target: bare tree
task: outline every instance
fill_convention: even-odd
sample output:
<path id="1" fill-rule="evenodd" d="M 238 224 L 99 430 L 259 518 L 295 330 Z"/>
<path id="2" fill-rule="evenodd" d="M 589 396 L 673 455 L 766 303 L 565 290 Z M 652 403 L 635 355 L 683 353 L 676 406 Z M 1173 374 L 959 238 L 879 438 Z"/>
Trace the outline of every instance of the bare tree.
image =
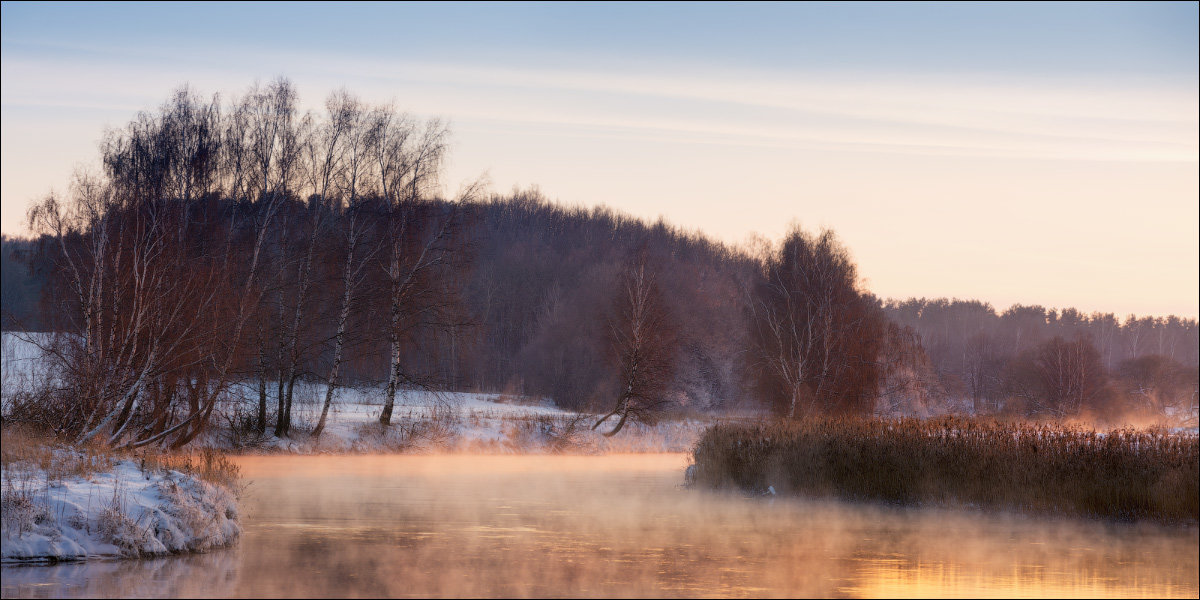
<path id="1" fill-rule="evenodd" d="M 286 373 L 280 380 L 286 382 L 286 391 L 281 397 L 275 432 L 276 436 L 286 437 L 290 431 L 295 384 L 298 377 L 303 350 L 300 337 L 313 278 L 313 263 L 328 211 L 326 200 L 339 161 L 338 150 L 345 122 L 330 118 L 314 133 L 313 115 L 306 115 L 297 126 L 285 128 L 281 166 L 285 172 L 281 180 L 288 181 L 287 171 L 296 170 L 292 166 L 301 154 L 307 159 L 305 163 L 315 201 L 308 204 L 304 213 L 305 226 L 308 230 L 307 243 L 297 269 L 292 322 L 283 340 L 286 347 Z"/>
<path id="2" fill-rule="evenodd" d="M 344 233 L 346 241 L 346 254 L 341 277 L 342 294 L 334 342 L 333 357 L 326 383 L 326 391 L 319 420 L 311 435 L 318 438 L 326 426 L 328 414 L 332 403 L 334 391 L 338 385 L 348 334 L 348 330 L 351 312 L 356 300 L 356 294 L 362 287 L 367 274 L 365 270 L 379 248 L 378 244 L 369 248 L 364 253 L 361 249 L 368 232 L 362 212 L 362 205 L 354 205 L 346 208 Z"/>
<path id="3" fill-rule="evenodd" d="M 971 397 L 973 414 L 983 414 L 995 409 L 994 401 L 999 382 L 999 373 L 1002 363 L 993 339 L 986 332 L 979 332 L 967 339 L 962 352 L 962 368 L 968 393 Z"/>
<path id="4" fill-rule="evenodd" d="M 466 325 L 468 321 L 460 315 L 461 294 L 455 285 L 449 285 L 461 268 L 465 256 L 461 234 L 461 205 L 478 193 L 479 183 L 466 187 L 454 202 L 446 203 L 414 202 L 399 209 L 393 207 L 391 211 L 389 249 L 392 256 L 387 278 L 389 289 L 389 376 L 384 406 L 380 418 L 381 424 L 390 424 L 396 393 L 403 386 L 431 389 L 437 383 L 404 365 L 404 345 L 415 341 L 417 337 Z"/>
<path id="5" fill-rule="evenodd" d="M 816 237 L 794 228 L 777 248 L 767 246 L 762 257 L 763 270 L 747 301 L 751 331 L 748 358 L 752 383 L 779 414 L 794 418 L 823 410 L 868 412 L 874 405 L 878 390 L 883 319 L 873 305 L 858 291 L 855 268 L 847 252 L 828 230 Z"/>
<path id="6" fill-rule="evenodd" d="M 1055 337 L 1040 345 L 1035 353 L 1034 362 L 1046 393 L 1041 402 L 1042 409 L 1058 417 L 1076 416 L 1085 408 L 1094 408 L 1097 398 L 1107 383 L 1107 373 L 1103 366 L 1098 352 L 1088 339 L 1080 338 L 1070 341 Z"/>
<path id="7" fill-rule="evenodd" d="M 436 323 L 440 308 L 445 306 L 447 299 L 436 294 L 433 282 L 439 268 L 449 265 L 455 249 L 454 236 L 457 218 L 457 204 L 451 204 L 448 214 L 443 214 L 426 199 L 426 193 L 435 183 L 446 149 L 447 130 L 440 122 L 430 121 L 419 137 L 397 132 L 393 129 L 403 127 L 403 121 L 389 117 L 390 109 L 379 109 L 376 113 L 372 145 L 378 165 L 386 165 L 379 170 L 391 176 L 381 178 L 387 209 L 386 221 L 388 243 L 386 271 L 390 289 L 388 308 L 389 314 L 388 338 L 390 349 L 389 372 L 385 403 L 379 419 L 383 425 L 390 424 L 397 391 L 401 385 L 419 383 L 404 369 L 402 346 L 411 332 L 426 324 Z M 411 145 L 396 140 L 418 138 Z"/>
<path id="8" fill-rule="evenodd" d="M 885 339 L 883 346 L 881 387 L 876 411 L 880 413 L 928 416 L 939 394 L 940 390 L 928 356 L 921 345 L 919 336 L 909 327 L 888 323 L 885 329 Z"/>
<path id="9" fill-rule="evenodd" d="M 46 247 L 49 262 L 59 267 L 62 294 L 48 297 L 66 301 L 57 307 L 59 335 L 52 351 L 59 372 L 58 389 L 47 390 L 47 396 L 66 401 L 55 429 L 80 442 L 104 436 L 110 444 L 131 447 L 160 443 L 175 447 L 188 443 L 204 430 L 219 398 L 224 394 L 242 357 L 241 333 L 257 302 L 257 279 L 263 238 L 278 203 L 270 199 L 256 206 L 260 227 L 244 222 L 236 210 L 209 209 L 210 193 L 241 174 L 222 175 L 231 161 L 221 160 L 222 135 L 235 128 L 223 126 L 217 98 L 207 104 L 183 87 L 157 115 L 143 113 L 124 129 L 109 132 L 102 147 L 105 177 L 80 176 L 65 204 L 53 195 L 30 210 L 31 227 L 53 243 Z"/>
<path id="10" fill-rule="evenodd" d="M 65 329 L 77 335 L 58 336 L 53 353 L 58 359 L 65 394 L 81 399 L 81 410 L 65 411 L 64 433 L 82 442 L 106 432 L 111 445 L 129 437 L 128 443 L 140 445 L 177 434 L 171 444 L 184 444 L 200 430 L 212 409 L 211 380 L 220 388 L 226 372 L 209 368 L 213 359 L 224 354 L 213 331 L 213 315 L 229 316 L 219 256 L 192 253 L 187 234 L 193 231 L 185 205 L 175 201 L 123 204 L 122 193 L 92 179 L 81 178 L 73 195 L 73 207 L 64 210 L 51 197 L 31 211 L 32 224 L 58 240 L 57 262 L 70 274 L 67 285 L 75 299 Z M 164 388 L 181 380 L 189 386 L 182 420 L 170 424 L 173 392 Z M 91 243 L 81 244 L 72 231 L 84 233 Z"/>
<path id="11" fill-rule="evenodd" d="M 1197 371 L 1195 367 L 1190 368 L 1163 355 L 1149 355 L 1123 361 L 1118 367 L 1118 372 L 1132 405 L 1132 409 L 1161 421 L 1178 423 L 1185 422 L 1194 416 L 1192 409 L 1196 399 Z"/>
<path id="12" fill-rule="evenodd" d="M 345 258 L 341 273 L 342 294 L 334 341 L 333 357 L 326 383 L 326 391 L 320 417 L 312 433 L 312 437 L 319 437 L 325 427 L 335 390 L 338 384 L 347 340 L 350 317 L 358 291 L 362 287 L 367 275 L 366 268 L 378 250 L 379 246 L 368 247 L 364 253 L 361 248 L 370 230 L 367 213 L 368 208 L 357 197 L 358 168 L 363 154 L 362 144 L 373 134 L 362 129 L 375 127 L 364 118 L 361 102 L 345 93 L 330 95 L 327 105 L 331 124 L 325 135 L 342 139 L 349 138 L 349 143 L 341 143 L 340 156 L 350 155 L 353 166 L 349 169 L 342 168 L 341 172 L 350 172 L 349 196 L 342 215 L 342 229 L 345 241 Z M 322 176 L 322 182 L 332 179 Z"/>
<path id="13" fill-rule="evenodd" d="M 1005 368 L 1004 381 L 1009 398 L 1018 402 L 1013 408 L 1031 414 L 1038 414 L 1060 419 L 1077 417 L 1085 412 L 1094 412 L 1108 401 L 1108 375 L 1098 352 L 1088 339 L 1080 337 L 1070 341 L 1056 336 L 1008 360 Z"/>
<path id="14" fill-rule="evenodd" d="M 654 424 L 656 414 L 666 403 L 666 395 L 674 379 L 678 349 L 674 318 L 660 290 L 654 273 L 648 266 L 648 253 L 644 247 L 629 260 L 620 275 L 609 322 L 610 362 L 619 373 L 619 392 L 613 409 L 593 424 L 593 431 L 612 417 L 619 417 L 615 426 L 603 435 L 612 436 L 618 433 L 630 419 Z"/>

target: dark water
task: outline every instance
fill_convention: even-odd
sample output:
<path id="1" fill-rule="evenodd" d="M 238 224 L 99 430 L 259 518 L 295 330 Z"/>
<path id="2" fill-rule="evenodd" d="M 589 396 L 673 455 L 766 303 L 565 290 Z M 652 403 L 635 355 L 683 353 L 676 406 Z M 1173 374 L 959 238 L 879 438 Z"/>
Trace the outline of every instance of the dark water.
<path id="1" fill-rule="evenodd" d="M 239 458 L 250 485 L 244 497 L 244 537 L 235 548 L 197 556 L 2 569 L 3 597 L 119 596 L 291 596 L 753 596 L 1030 596 L 1198 596 L 1198 529 L 1109 524 L 930 509 L 895 509 L 827 502 L 764 499 L 680 489 L 685 454 L 584 456 L 286 456 Z"/>

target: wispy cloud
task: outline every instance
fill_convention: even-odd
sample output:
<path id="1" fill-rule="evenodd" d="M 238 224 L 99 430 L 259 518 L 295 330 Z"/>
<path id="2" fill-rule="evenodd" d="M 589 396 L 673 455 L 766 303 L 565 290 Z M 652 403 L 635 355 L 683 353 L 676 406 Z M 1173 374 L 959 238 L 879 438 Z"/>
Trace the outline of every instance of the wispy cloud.
<path id="1" fill-rule="evenodd" d="M 906 80 L 833 78 L 791 73 L 628 73 L 540 68 L 487 68 L 470 65 L 388 61 L 320 55 L 277 57 L 267 54 L 255 63 L 292 65 L 282 71 L 301 81 L 332 87 L 351 82 L 363 95 L 380 99 L 392 97 L 419 113 L 448 115 L 460 122 L 484 121 L 562 126 L 577 135 L 631 136 L 696 143 L 802 147 L 827 146 L 832 150 L 1066 159 L 1197 162 L 1200 95 L 1190 84 L 1131 87 L 1094 82 L 966 81 L 926 76 Z M 99 66 L 85 61 L 5 57 L 3 104 L 135 110 L 164 97 L 164 90 L 179 84 L 176 68 L 153 64 Z M 241 91 L 248 80 L 271 75 L 246 69 L 190 70 L 188 81 L 202 91 Z M 318 108 L 321 98 L 308 97 L 309 104 Z M 89 97 L 87 104 L 66 99 Z"/>

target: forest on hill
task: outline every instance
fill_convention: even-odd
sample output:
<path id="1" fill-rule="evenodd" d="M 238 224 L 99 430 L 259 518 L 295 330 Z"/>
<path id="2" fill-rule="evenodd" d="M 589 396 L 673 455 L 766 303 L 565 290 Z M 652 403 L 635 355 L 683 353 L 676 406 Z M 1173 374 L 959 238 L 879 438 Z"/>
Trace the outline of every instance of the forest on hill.
<path id="1" fill-rule="evenodd" d="M 766 409 L 787 416 L 834 412 L 928 415 L 955 412 L 1046 417 L 1194 421 L 1197 395 L 1197 320 L 1141 317 L 1017 306 L 1001 311 L 977 300 L 881 300 L 861 287 L 852 258 L 833 233 L 793 230 L 782 240 L 746 247 L 730 246 L 659 221 L 651 223 L 608 209 L 563 206 L 530 189 L 491 195 L 472 183 L 450 198 L 437 195 L 448 129 L 438 120 L 418 121 L 388 106 L 370 106 L 345 91 L 330 95 L 323 113 L 300 112 L 291 82 L 278 80 L 227 102 L 182 89 L 162 106 L 107 134 L 100 147 L 102 173 L 80 175 L 68 194 L 43 198 L 29 214 L 36 239 L 3 239 L 3 328 L 63 332 L 52 351 L 63 386 L 30 393 L 27 418 L 64 409 L 77 438 L 105 433 L 135 443 L 185 443 L 200 433 L 230 385 L 254 385 L 260 399 L 254 425 L 286 436 L 295 382 L 378 387 L 388 410 L 397 390 L 414 388 L 489 391 L 547 398 L 563 407 L 652 421 L 665 410 L 724 412 Z"/>

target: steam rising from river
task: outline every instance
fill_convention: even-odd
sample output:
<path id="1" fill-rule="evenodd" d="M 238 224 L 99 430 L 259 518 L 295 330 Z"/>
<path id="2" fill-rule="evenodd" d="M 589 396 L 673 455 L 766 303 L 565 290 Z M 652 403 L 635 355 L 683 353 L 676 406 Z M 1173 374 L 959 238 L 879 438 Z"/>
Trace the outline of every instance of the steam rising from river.
<path id="1" fill-rule="evenodd" d="M 284 456 L 239 458 L 250 484 L 244 502 L 246 531 L 239 547 L 203 556 L 153 561 L 4 569 L 4 595 L 428 596 L 1129 596 L 1196 596 L 1198 587 L 1197 529 L 1043 519 L 936 509 L 903 509 L 829 502 L 756 498 L 680 488 L 686 454 L 591 456 Z"/>

